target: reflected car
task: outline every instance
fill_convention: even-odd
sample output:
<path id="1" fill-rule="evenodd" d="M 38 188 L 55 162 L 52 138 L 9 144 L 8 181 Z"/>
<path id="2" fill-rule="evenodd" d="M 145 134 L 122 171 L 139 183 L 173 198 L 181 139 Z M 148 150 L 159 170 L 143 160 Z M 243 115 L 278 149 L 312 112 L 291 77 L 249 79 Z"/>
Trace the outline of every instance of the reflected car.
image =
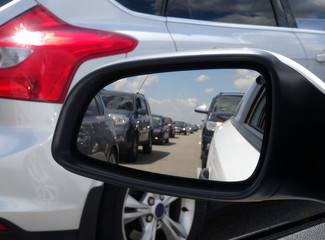
<path id="1" fill-rule="evenodd" d="M 168 124 L 169 130 L 169 136 L 170 138 L 174 138 L 175 136 L 175 122 L 169 117 L 164 117 L 164 121 Z"/>
<path id="2" fill-rule="evenodd" d="M 167 123 L 165 121 L 163 116 L 153 114 L 152 117 L 153 138 L 153 143 L 157 143 L 162 145 L 169 142 L 169 127 Z"/>
<path id="3" fill-rule="evenodd" d="M 230 93 L 221 92 L 217 96 L 213 98 L 210 105 L 208 109 L 204 109 L 203 105 L 195 108 L 195 112 L 207 114 L 207 116 L 204 122 L 202 132 L 201 148 L 201 152 L 202 168 L 206 167 L 206 162 L 213 134 L 216 127 L 222 125 L 224 121 L 228 120 L 236 111 L 239 103 L 242 98 L 244 94 L 242 93 Z"/>
<path id="4" fill-rule="evenodd" d="M 239 109 L 235 115 L 230 119 L 226 121 L 220 126 L 215 129 L 210 148 L 207 160 L 207 167 L 201 171 L 201 177 L 205 177 L 212 180 L 232 182 L 230 181 L 242 181 L 248 179 L 253 173 L 256 168 L 259 158 L 262 144 L 264 129 L 266 118 L 266 93 L 263 79 L 260 75 L 245 95 L 240 104 Z M 237 154 L 241 152 L 241 156 Z M 244 149 L 245 154 L 242 154 Z"/>
<path id="5" fill-rule="evenodd" d="M 109 116 L 115 121 L 115 129 L 120 150 L 120 157 L 131 162 L 136 162 L 138 155 L 138 146 L 141 145 L 144 153 L 152 153 L 152 138 L 153 134 L 152 129 L 152 120 L 150 107 L 144 95 L 139 93 L 131 93 L 112 91 L 102 90 L 100 93 Z"/>
<path id="6" fill-rule="evenodd" d="M 188 133 L 194 133 L 194 129 L 192 124 L 188 123 L 186 123 L 186 128 Z"/>
<path id="7" fill-rule="evenodd" d="M 86 112 L 81 125 L 77 141 L 77 146 L 79 151 L 84 154 L 93 158 L 109 162 L 114 164 L 118 164 L 119 154 L 119 149 L 115 131 L 113 119 L 109 117 L 107 113 L 101 98 L 98 94 L 91 102 Z"/>
<path id="8" fill-rule="evenodd" d="M 183 134 L 186 135 L 187 133 L 186 123 L 182 121 L 175 121 L 175 133 Z"/>

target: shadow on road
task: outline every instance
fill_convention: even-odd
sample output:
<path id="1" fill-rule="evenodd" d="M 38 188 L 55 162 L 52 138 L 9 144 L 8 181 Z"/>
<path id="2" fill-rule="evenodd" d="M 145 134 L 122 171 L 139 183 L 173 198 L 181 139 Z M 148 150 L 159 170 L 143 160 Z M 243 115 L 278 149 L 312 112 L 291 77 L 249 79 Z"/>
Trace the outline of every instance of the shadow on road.
<path id="1" fill-rule="evenodd" d="M 120 161 L 120 163 L 126 166 L 130 166 L 128 167 L 139 165 L 151 164 L 164 158 L 170 154 L 169 152 L 157 151 L 153 150 L 151 154 L 143 154 L 142 151 L 139 151 L 139 155 L 137 161 L 134 163 L 130 163 L 126 161 Z M 176 143 L 170 143 L 172 145 Z M 165 145 L 168 146 L 169 143 Z"/>
<path id="2" fill-rule="evenodd" d="M 168 142 L 170 143 L 159 144 L 155 143 L 152 145 L 163 146 L 169 146 L 177 144 L 173 142 Z"/>

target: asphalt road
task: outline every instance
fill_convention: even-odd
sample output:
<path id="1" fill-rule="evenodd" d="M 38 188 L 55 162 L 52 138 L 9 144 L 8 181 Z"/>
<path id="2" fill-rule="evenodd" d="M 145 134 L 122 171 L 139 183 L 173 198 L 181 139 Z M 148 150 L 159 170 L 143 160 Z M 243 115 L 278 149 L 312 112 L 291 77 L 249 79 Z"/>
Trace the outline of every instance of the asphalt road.
<path id="1" fill-rule="evenodd" d="M 139 156 L 136 163 L 122 163 L 122 165 L 142 170 L 171 175 L 178 176 L 193 178 L 198 178 L 198 175 L 201 169 L 200 150 L 201 152 L 201 131 L 197 131 L 192 134 L 182 135 L 176 133 L 175 138 L 170 138 L 168 143 L 162 145 L 158 145 L 154 144 L 151 154 L 143 154 L 141 150 L 139 152 Z"/>

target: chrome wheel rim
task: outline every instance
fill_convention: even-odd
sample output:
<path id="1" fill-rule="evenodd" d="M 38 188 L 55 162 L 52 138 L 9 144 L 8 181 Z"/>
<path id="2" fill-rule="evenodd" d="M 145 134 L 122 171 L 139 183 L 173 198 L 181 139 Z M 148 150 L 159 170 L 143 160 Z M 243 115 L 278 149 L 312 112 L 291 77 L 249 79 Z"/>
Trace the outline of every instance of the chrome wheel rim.
<path id="1" fill-rule="evenodd" d="M 125 240 L 128 239 L 136 240 L 134 239 L 149 240 L 161 239 L 172 240 L 180 240 L 187 239 L 191 229 L 194 217 L 195 205 L 195 200 L 179 198 L 175 197 L 132 190 L 127 190 L 126 196 L 124 202 L 122 217 L 123 235 Z"/>

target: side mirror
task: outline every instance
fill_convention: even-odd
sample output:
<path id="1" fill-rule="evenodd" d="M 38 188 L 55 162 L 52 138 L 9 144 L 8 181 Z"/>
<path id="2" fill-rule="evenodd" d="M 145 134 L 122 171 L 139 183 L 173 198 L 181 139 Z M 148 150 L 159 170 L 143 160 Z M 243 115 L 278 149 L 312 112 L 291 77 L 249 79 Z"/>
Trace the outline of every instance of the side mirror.
<path id="1" fill-rule="evenodd" d="M 203 104 L 204 105 L 199 105 L 195 107 L 195 112 L 200 113 L 208 114 L 208 109 L 207 105 Z"/>
<path id="2" fill-rule="evenodd" d="M 134 59 L 130 58 L 95 71 L 78 82 L 70 91 L 61 111 L 53 138 L 52 153 L 55 161 L 66 169 L 77 174 L 116 185 L 188 198 L 230 201 L 258 201 L 270 199 L 310 199 L 320 201 L 325 201 L 324 189 L 325 185 L 324 169 L 325 123 L 325 111 L 319 111 L 325 101 L 325 84 L 302 66 L 282 56 L 265 51 L 248 49 L 249 50 L 220 50 L 205 52 L 180 53 L 169 55 L 148 56 Z M 191 154 L 199 157 L 189 172 L 194 175 L 180 175 L 180 166 L 190 166 L 186 158 L 176 157 L 174 163 L 168 162 L 166 173 L 160 164 L 164 163 L 161 158 L 170 154 L 165 151 L 157 151 L 149 145 L 153 135 L 161 130 L 137 123 L 144 134 L 135 135 L 143 147 L 143 155 L 158 152 L 159 156 L 144 162 L 131 163 L 126 160 L 120 164 L 112 164 L 81 153 L 77 145 L 77 139 L 84 115 L 92 98 L 103 89 L 109 87 L 118 80 L 146 76 L 147 82 L 151 75 L 159 75 L 161 80 L 170 78 L 171 74 L 177 74 L 172 84 L 178 84 L 179 79 L 187 79 L 187 84 L 181 84 L 186 89 L 193 83 L 194 71 L 216 71 L 220 74 L 213 74 L 218 77 L 214 82 L 222 79 L 232 84 L 228 78 L 223 78 L 221 73 L 243 73 L 254 83 L 244 96 L 236 113 L 227 117 L 221 126 L 216 129 L 209 145 L 207 167 L 201 173 L 200 153 Z M 167 110 L 173 119 L 189 123 L 188 115 L 181 119 L 176 119 L 172 114 L 183 112 L 184 108 L 175 103 L 187 103 L 190 107 L 188 113 L 194 113 L 193 108 L 197 102 L 195 98 L 178 99 L 170 100 L 167 96 L 162 103 L 156 99 L 149 101 L 152 109 L 153 105 L 161 103 L 160 111 Z M 176 139 L 190 139 L 191 135 L 183 128 L 175 126 Z M 115 128 L 116 134 L 119 137 L 119 129 Z M 199 124 L 201 116 L 197 113 L 198 119 Z M 198 179 L 200 174 L 205 180 Z M 169 101 L 170 105 L 165 105 Z"/>
<path id="3" fill-rule="evenodd" d="M 143 108 L 141 108 L 137 110 L 137 114 L 140 115 L 145 115 L 146 114 L 146 110 Z"/>

